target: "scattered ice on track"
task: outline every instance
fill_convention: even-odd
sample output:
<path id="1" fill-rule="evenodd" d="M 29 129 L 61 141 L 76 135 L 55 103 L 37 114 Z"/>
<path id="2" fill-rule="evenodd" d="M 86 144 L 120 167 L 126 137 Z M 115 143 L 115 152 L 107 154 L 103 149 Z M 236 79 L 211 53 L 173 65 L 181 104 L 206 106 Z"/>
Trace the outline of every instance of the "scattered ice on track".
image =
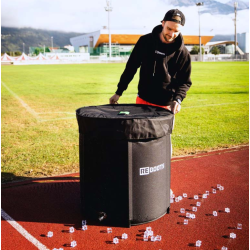
<path id="1" fill-rule="evenodd" d="M 114 244 L 118 244 L 119 242 L 119 240 L 116 236 L 114 239 L 113 237 L 113 242 Z"/>
<path id="2" fill-rule="evenodd" d="M 50 231 L 47 233 L 47 237 L 52 237 L 53 236 L 53 232 Z"/>
<path id="3" fill-rule="evenodd" d="M 128 239 L 128 235 L 125 233 L 123 234 L 122 235 L 122 239 Z"/>

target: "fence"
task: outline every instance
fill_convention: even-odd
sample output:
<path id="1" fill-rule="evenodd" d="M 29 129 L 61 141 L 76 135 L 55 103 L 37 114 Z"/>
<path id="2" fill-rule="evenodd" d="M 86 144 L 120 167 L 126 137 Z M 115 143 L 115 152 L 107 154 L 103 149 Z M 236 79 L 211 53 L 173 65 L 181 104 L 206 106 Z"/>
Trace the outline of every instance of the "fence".
<path id="1" fill-rule="evenodd" d="M 91 56 L 100 56 L 104 55 L 109 56 L 110 52 L 109 47 L 109 45 L 104 44 L 103 46 L 95 48 L 91 47 L 87 50 L 89 50 L 88 53 L 90 53 Z M 130 50 L 123 50 L 125 49 L 118 44 L 112 44 L 111 47 L 111 53 L 112 57 L 119 56 L 129 56 L 131 53 L 132 52 L 130 48 L 128 49 Z"/>
<path id="2" fill-rule="evenodd" d="M 216 55 L 210 54 L 202 55 L 202 61 L 205 62 L 222 61 L 249 61 L 249 53 L 245 53 L 244 55 L 238 55 L 240 54 L 235 55 L 229 54 L 222 54 Z M 191 60 L 194 61 L 200 61 L 200 56 L 198 55 L 191 55 Z"/>

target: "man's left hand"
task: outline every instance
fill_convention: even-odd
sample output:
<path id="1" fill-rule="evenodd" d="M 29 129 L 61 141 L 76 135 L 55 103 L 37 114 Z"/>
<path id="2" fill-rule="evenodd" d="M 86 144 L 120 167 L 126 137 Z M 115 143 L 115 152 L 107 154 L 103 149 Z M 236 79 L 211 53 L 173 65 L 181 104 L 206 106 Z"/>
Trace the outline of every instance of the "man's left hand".
<path id="1" fill-rule="evenodd" d="M 171 112 L 174 114 L 178 114 L 176 113 L 180 112 L 181 108 L 181 106 L 177 101 L 173 101 L 170 107 L 171 107 Z"/>

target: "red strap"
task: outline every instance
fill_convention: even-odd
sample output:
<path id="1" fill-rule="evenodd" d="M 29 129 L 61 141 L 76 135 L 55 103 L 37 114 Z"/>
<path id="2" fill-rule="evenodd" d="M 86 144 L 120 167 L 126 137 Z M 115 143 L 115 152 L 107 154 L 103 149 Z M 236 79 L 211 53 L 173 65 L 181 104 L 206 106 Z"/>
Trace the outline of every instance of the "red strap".
<path id="1" fill-rule="evenodd" d="M 167 110 L 171 111 L 171 107 L 169 106 L 162 106 L 154 104 L 153 104 L 142 99 L 138 96 L 137 96 L 136 100 L 136 104 L 141 104 L 155 106 L 167 109 Z"/>

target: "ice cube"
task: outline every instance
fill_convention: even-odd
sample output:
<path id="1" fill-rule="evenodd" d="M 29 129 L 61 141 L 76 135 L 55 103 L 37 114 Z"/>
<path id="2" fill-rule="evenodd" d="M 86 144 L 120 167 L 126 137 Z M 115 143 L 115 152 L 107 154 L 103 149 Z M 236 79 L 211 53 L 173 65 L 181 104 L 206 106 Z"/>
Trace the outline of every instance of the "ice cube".
<path id="1" fill-rule="evenodd" d="M 196 245 L 194 246 L 199 247 L 200 247 L 202 242 L 203 241 L 198 240 L 197 242 L 196 240 Z"/>
<path id="2" fill-rule="evenodd" d="M 220 188 L 221 186 L 221 184 L 217 184 L 217 188 Z"/>
<path id="3" fill-rule="evenodd" d="M 53 236 L 53 232 L 50 231 L 47 233 L 47 237 L 52 237 Z"/>
<path id="4" fill-rule="evenodd" d="M 152 231 L 152 228 L 150 227 L 146 227 L 146 231 L 149 231 L 147 232 Z"/>
<path id="5" fill-rule="evenodd" d="M 212 192 L 213 193 L 215 194 L 216 193 L 216 189 L 213 189 Z"/>
<path id="6" fill-rule="evenodd" d="M 85 226 L 82 226 L 82 230 L 85 230 L 83 231 L 87 230 L 87 225 L 83 225 Z"/>
<path id="7" fill-rule="evenodd" d="M 72 241 L 70 245 L 71 247 L 75 247 L 77 245 L 76 241 Z"/>
<path id="8" fill-rule="evenodd" d="M 178 196 L 180 202 L 182 199 L 184 198 L 182 196 Z"/>
<path id="9" fill-rule="evenodd" d="M 70 233 L 73 233 L 75 231 L 74 227 L 70 227 L 69 230 Z"/>
<path id="10" fill-rule="evenodd" d="M 197 206 L 201 206 L 201 202 L 197 202 L 196 205 Z"/>
<path id="11" fill-rule="evenodd" d="M 153 231 L 149 231 L 148 234 L 148 236 L 153 236 Z"/>
<path id="12" fill-rule="evenodd" d="M 161 237 L 162 236 L 158 235 L 155 237 L 155 241 L 161 241 Z"/>
<path id="13" fill-rule="evenodd" d="M 207 198 L 207 194 L 203 194 L 203 198 Z"/>
<path id="14" fill-rule="evenodd" d="M 192 207 L 192 211 L 196 212 L 197 211 L 197 207 Z"/>
<path id="15" fill-rule="evenodd" d="M 118 244 L 119 242 L 119 240 L 116 236 L 114 239 L 113 237 L 113 242 L 114 244 Z"/>
<path id="16" fill-rule="evenodd" d="M 184 225 L 187 225 L 188 224 L 188 220 L 186 219 L 184 219 Z"/>
<path id="17" fill-rule="evenodd" d="M 228 250 L 228 248 L 224 246 L 220 249 L 223 250 Z"/>
<path id="18" fill-rule="evenodd" d="M 218 216 L 218 215 L 217 211 L 213 211 L 213 216 Z"/>
<path id="19" fill-rule="evenodd" d="M 198 195 L 194 195 L 194 199 L 197 200 L 199 199 Z"/>
<path id="20" fill-rule="evenodd" d="M 191 219 L 195 219 L 196 215 L 195 217 L 195 214 L 191 214 L 190 217 Z"/>
<path id="21" fill-rule="evenodd" d="M 228 213 L 230 213 L 230 208 L 225 208 L 225 212 Z"/>
<path id="22" fill-rule="evenodd" d="M 236 238 L 236 234 L 232 233 L 230 233 L 230 238 L 235 239 Z"/>
<path id="23" fill-rule="evenodd" d="M 128 235 L 125 233 L 123 234 L 122 235 L 122 239 L 128 239 Z"/>
<path id="24" fill-rule="evenodd" d="M 180 211 L 181 213 L 185 213 L 185 208 L 181 208 Z"/>
<path id="25" fill-rule="evenodd" d="M 237 229 L 242 229 L 242 224 L 238 223 L 237 225 Z"/>
<path id="26" fill-rule="evenodd" d="M 187 198 L 187 193 L 183 193 L 183 197 L 186 198 Z"/>
<path id="27" fill-rule="evenodd" d="M 112 228 L 107 228 L 107 233 L 112 233 Z"/>

